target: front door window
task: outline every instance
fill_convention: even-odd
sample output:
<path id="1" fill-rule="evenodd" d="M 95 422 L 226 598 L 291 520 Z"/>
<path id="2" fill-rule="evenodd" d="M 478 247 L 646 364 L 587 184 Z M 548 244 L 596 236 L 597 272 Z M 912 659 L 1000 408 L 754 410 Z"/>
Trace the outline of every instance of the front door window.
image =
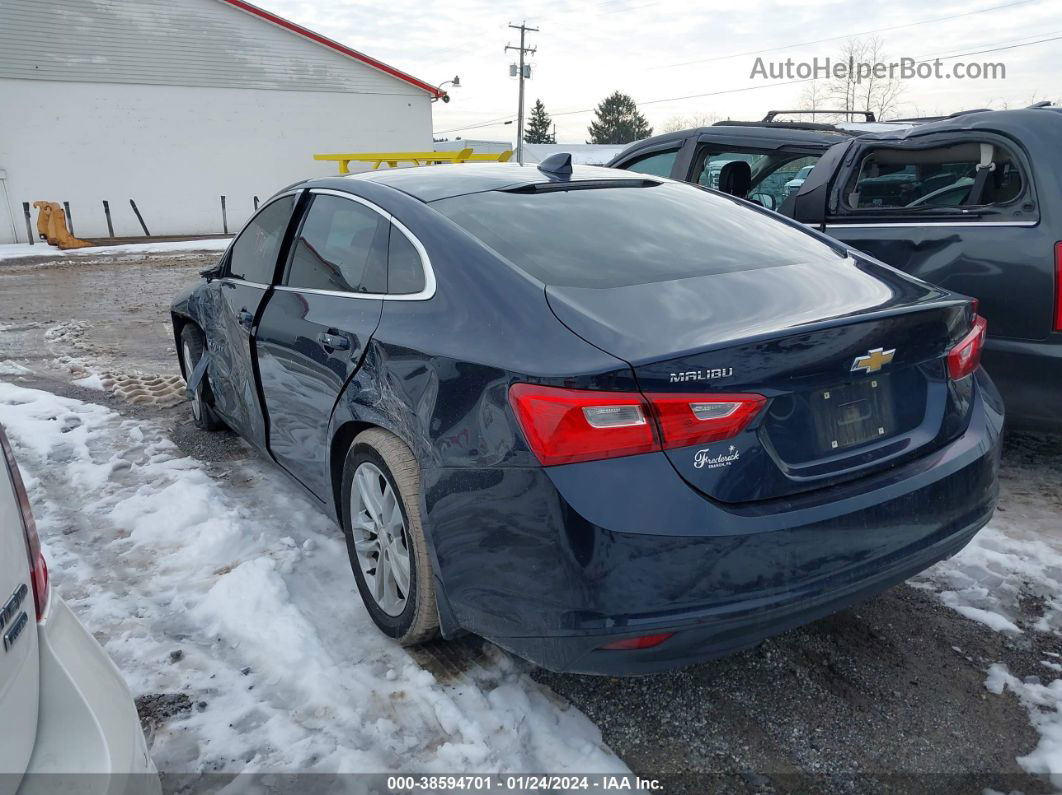
<path id="1" fill-rule="evenodd" d="M 752 176 L 750 188 L 743 197 L 770 209 L 777 209 L 786 198 L 798 189 L 803 180 L 801 175 L 806 176 L 820 156 L 780 152 L 757 152 L 746 150 L 716 151 L 706 150 L 701 153 L 699 167 L 695 171 L 698 183 L 713 189 L 719 189 L 720 174 L 726 164 L 739 160 L 748 162 Z"/>

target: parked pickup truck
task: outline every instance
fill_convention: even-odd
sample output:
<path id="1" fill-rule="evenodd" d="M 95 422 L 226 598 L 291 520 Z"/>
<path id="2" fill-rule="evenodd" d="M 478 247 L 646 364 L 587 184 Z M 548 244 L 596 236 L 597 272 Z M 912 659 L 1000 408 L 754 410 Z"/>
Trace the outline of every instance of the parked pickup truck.
<path id="1" fill-rule="evenodd" d="M 719 125 L 659 135 L 633 144 L 611 161 L 610 166 L 708 185 L 714 180 L 723 190 L 804 223 L 900 269 L 948 289 L 976 297 L 989 328 L 983 361 L 1004 395 L 1010 426 L 1062 432 L 1062 147 L 1062 108 L 1036 106 L 1020 110 L 963 112 L 938 120 L 911 125 L 873 125 L 874 133 L 850 126 L 769 122 Z M 719 181 L 719 162 L 747 161 L 751 175 Z M 808 166 L 813 166 L 797 190 L 787 195 L 786 186 Z M 741 164 L 722 168 L 745 170 Z"/>

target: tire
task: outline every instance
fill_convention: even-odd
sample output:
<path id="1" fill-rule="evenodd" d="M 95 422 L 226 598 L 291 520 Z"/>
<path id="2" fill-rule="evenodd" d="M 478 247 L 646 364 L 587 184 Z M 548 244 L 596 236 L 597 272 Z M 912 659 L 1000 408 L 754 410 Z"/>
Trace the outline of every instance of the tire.
<path id="1" fill-rule="evenodd" d="M 195 425 L 202 430 L 216 431 L 226 427 L 213 408 L 213 397 L 205 375 L 197 386 L 192 402 L 192 414 Z M 184 326 L 181 335 L 181 356 L 187 380 L 204 354 L 204 339 L 200 330 L 191 322 Z"/>
<path id="2" fill-rule="evenodd" d="M 394 435 L 381 429 L 369 429 L 356 436 L 345 458 L 341 494 L 342 522 L 351 565 L 361 597 L 373 621 L 382 632 L 406 646 L 423 643 L 439 637 L 439 622 L 434 580 L 420 513 L 421 490 L 418 463 L 409 448 Z"/>

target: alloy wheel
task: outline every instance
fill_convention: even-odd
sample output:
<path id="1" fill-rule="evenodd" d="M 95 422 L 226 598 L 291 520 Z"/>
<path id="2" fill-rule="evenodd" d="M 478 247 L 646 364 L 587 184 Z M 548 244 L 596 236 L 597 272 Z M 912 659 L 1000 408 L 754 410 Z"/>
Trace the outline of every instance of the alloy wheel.
<path id="1" fill-rule="evenodd" d="M 385 613 L 392 616 L 401 615 L 406 605 L 410 588 L 410 557 L 404 518 L 397 495 L 388 480 L 377 466 L 369 462 L 363 462 L 354 473 L 350 494 L 350 517 L 356 556 L 367 586 L 378 607 Z"/>
<path id="2" fill-rule="evenodd" d="M 183 355 L 186 373 L 190 379 L 197 363 L 193 359 L 188 343 L 183 343 Z M 200 419 L 202 410 L 200 394 L 200 390 L 198 388 L 192 392 L 191 401 L 192 399 L 192 411 L 193 415 L 196 420 Z"/>

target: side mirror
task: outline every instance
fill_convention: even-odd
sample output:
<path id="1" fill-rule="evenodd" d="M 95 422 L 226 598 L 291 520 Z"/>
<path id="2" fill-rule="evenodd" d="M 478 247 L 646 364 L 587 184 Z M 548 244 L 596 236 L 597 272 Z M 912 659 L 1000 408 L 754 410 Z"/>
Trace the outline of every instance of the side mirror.
<path id="1" fill-rule="evenodd" d="M 223 256 L 216 264 L 211 267 L 200 272 L 200 276 L 206 279 L 208 283 L 214 279 L 220 277 L 223 271 L 226 259 Z"/>

